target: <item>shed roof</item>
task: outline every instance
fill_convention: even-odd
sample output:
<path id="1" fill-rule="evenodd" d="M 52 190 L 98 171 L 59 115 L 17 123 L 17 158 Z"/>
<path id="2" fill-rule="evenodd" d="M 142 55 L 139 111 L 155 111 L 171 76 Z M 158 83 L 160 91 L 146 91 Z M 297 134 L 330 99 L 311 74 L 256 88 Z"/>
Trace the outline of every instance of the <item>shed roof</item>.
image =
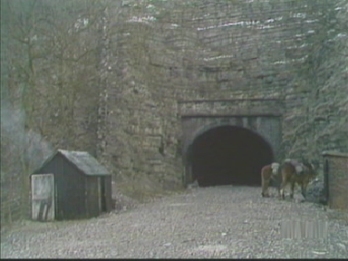
<path id="1" fill-rule="evenodd" d="M 59 152 L 85 174 L 88 175 L 110 175 L 110 174 L 107 169 L 103 166 L 92 156 L 87 152 L 83 151 L 71 151 L 63 150 L 59 149 L 58 152 Z"/>
<path id="2" fill-rule="evenodd" d="M 40 170 L 45 165 L 50 161 L 58 154 L 60 154 L 79 169 L 82 172 L 86 175 L 93 176 L 106 175 L 110 175 L 110 172 L 103 166 L 92 156 L 87 152 L 83 151 L 71 151 L 59 149 L 59 150 L 50 157 L 43 163 L 39 169 L 34 172 L 33 173 L 37 174 Z"/>

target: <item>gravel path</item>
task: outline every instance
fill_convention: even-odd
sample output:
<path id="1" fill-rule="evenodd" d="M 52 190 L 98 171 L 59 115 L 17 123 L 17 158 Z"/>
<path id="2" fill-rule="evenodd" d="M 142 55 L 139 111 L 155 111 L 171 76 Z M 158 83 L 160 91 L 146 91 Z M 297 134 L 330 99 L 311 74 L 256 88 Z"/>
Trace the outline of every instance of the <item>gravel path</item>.
<path id="1" fill-rule="evenodd" d="M 246 187 L 220 186 L 221 187 L 194 188 L 186 193 L 165 197 L 154 202 L 140 205 L 128 211 L 116 213 L 110 213 L 94 219 L 86 220 L 42 223 L 27 221 L 25 225 L 9 232 L 1 237 L 1 258 L 220 258 L 336 258 L 348 258 L 348 227 L 345 221 L 334 219 L 328 219 L 332 210 L 325 211 L 321 206 L 310 203 L 299 203 L 296 199 L 281 201 L 276 198 L 261 198 L 260 194 L 261 188 Z M 291 230 L 290 224 L 298 224 L 302 222 L 308 225 L 312 221 L 321 224 L 322 236 L 295 238 L 288 238 L 281 233 L 286 223 Z"/>

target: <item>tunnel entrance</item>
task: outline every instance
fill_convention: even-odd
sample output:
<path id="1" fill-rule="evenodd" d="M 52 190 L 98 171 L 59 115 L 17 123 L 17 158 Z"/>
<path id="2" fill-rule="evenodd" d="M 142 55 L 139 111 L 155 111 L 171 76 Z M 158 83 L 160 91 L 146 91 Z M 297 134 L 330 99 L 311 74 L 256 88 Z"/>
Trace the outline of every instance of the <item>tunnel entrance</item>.
<path id="1" fill-rule="evenodd" d="M 209 130 L 197 137 L 192 144 L 191 158 L 192 174 L 193 180 L 197 180 L 200 187 L 223 185 L 239 185 L 260 186 L 261 182 L 260 172 L 262 167 L 273 161 L 273 152 L 271 146 L 260 136 L 256 133 L 243 127 L 231 126 L 221 126 Z"/>

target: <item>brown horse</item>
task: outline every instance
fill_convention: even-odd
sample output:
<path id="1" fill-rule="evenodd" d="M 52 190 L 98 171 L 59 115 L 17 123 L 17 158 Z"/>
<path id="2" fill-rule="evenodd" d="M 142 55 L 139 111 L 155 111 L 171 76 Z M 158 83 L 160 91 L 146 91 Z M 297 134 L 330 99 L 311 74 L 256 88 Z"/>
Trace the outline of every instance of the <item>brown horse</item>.
<path id="1" fill-rule="evenodd" d="M 290 182 L 291 188 L 290 198 L 293 198 L 294 194 L 294 188 L 296 183 L 301 186 L 301 193 L 305 200 L 306 197 L 306 192 L 308 184 L 317 176 L 317 173 L 313 165 L 313 164 L 299 162 L 294 160 L 285 160 L 285 162 L 280 166 L 279 173 L 281 176 L 282 182 L 279 189 L 279 196 L 283 199 L 285 198 L 284 193 L 284 187 Z"/>
<path id="2" fill-rule="evenodd" d="M 271 180 L 275 180 L 276 176 L 277 176 L 280 164 L 278 163 L 273 163 L 263 167 L 261 171 L 262 189 L 262 197 L 269 197 L 269 192 L 268 190 Z"/>

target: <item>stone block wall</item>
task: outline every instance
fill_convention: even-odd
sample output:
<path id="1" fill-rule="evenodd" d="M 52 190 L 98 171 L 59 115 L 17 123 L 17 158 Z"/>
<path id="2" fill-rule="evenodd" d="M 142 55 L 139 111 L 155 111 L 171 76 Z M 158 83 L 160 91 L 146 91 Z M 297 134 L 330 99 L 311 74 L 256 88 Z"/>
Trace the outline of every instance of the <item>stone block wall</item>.
<path id="1" fill-rule="evenodd" d="M 114 8 L 109 8 L 106 17 L 108 32 L 104 35 L 109 47 L 105 55 L 108 63 L 99 69 L 107 75 L 102 93 L 107 110 L 103 122 L 105 135 L 99 137 L 98 144 L 104 144 L 103 152 L 99 155 L 114 172 L 135 176 L 143 174 L 153 176 L 163 184 L 180 184 L 182 172 L 181 140 L 182 136 L 181 115 L 179 105 L 181 101 L 197 100 L 196 106 L 202 106 L 200 100 L 275 99 L 282 101 L 278 109 L 281 113 L 282 130 L 281 157 L 307 158 L 319 160 L 321 150 L 347 145 L 346 132 L 342 129 L 347 123 L 347 117 L 343 114 L 348 101 L 339 94 L 347 90 L 344 81 L 346 74 L 347 56 L 340 57 L 340 50 L 346 52 L 345 16 L 347 9 L 345 2 L 284 0 L 278 1 L 148 1 L 123 1 Z M 342 59 L 335 76 L 337 81 L 333 83 L 334 63 L 337 59 Z M 336 102 L 328 106 L 325 100 L 331 95 Z M 331 65 L 332 75 L 324 72 Z M 320 109 L 325 120 L 320 120 Z M 333 124 L 339 122 L 336 129 Z M 201 109 L 210 111 L 209 107 Z M 325 44 L 332 46 L 326 49 Z"/>

